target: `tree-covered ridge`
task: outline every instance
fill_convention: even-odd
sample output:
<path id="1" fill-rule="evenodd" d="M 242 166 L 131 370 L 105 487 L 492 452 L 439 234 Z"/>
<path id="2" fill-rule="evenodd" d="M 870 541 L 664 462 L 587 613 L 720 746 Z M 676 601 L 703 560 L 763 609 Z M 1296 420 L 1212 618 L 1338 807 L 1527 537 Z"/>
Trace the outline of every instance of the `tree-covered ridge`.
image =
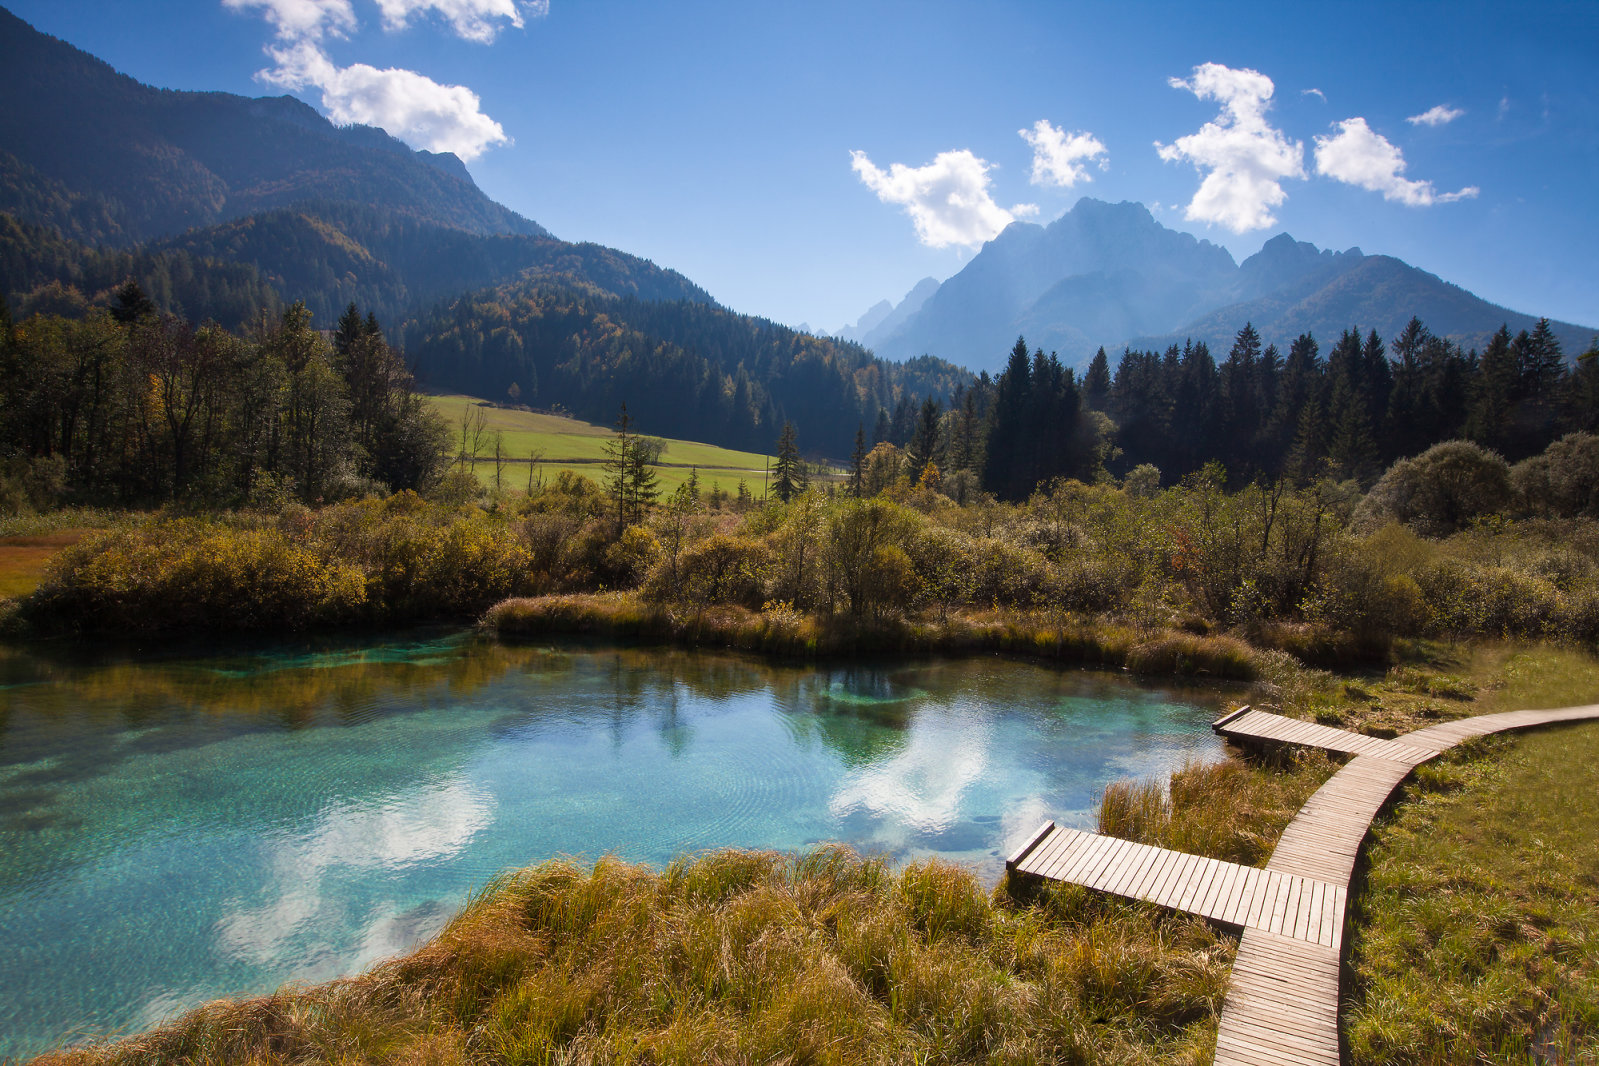
<path id="1" fill-rule="evenodd" d="M 523 402 L 541 406 L 558 403 L 588 421 L 609 422 L 624 401 L 640 430 L 758 451 L 770 447 L 784 421 L 797 425 L 806 451 L 846 455 L 858 426 L 875 424 L 880 412 L 909 397 L 948 396 L 968 378 L 963 370 L 932 359 L 901 366 L 880 360 L 856 345 L 800 333 L 763 319 L 736 314 L 714 304 L 685 301 L 648 302 L 543 275 L 462 298 L 406 324 L 406 349 L 426 382 L 476 395 L 500 397 L 515 383 Z"/>
<path id="2" fill-rule="evenodd" d="M 38 313 L 82 317 L 93 307 L 110 307 L 117 289 L 132 278 L 159 310 L 196 322 L 213 321 L 235 330 L 253 321 L 263 312 L 274 315 L 281 309 L 277 291 L 254 267 L 195 254 L 179 248 L 152 250 L 146 247 L 96 249 L 62 237 L 56 229 L 24 223 L 0 213 L 0 299 L 8 301 L 19 319 Z"/>
<path id="3" fill-rule="evenodd" d="M 32 221 L 48 222 L 86 240 L 123 242 L 151 239 L 308 199 L 329 199 L 381 206 L 399 215 L 470 232 L 544 235 L 544 229 L 484 196 L 458 162 L 414 151 L 380 130 L 365 127 L 337 128 L 306 105 L 287 97 L 251 99 L 224 93 L 159 90 L 142 84 L 68 44 L 39 32 L 4 9 L 0 9 L 0 134 L 0 144 L 25 166 L 4 169 L 0 210 L 16 211 L 47 198 L 51 216 L 22 215 Z M 64 225 L 59 196 L 19 185 L 17 174 L 37 174 L 80 197 L 105 205 L 100 220 L 67 210 L 76 225 Z"/>
<path id="4" fill-rule="evenodd" d="M 475 234 L 426 223 L 379 207 L 328 201 L 310 201 L 182 234 L 158 244 L 161 249 L 185 252 L 192 256 L 248 264 L 259 270 L 286 299 L 303 301 L 319 323 L 330 323 L 350 301 L 372 309 L 382 320 L 397 321 L 441 300 L 527 275 L 573 276 L 606 292 L 649 300 L 710 302 L 710 295 L 680 274 L 644 259 L 591 243 L 568 243 L 544 236 Z"/>

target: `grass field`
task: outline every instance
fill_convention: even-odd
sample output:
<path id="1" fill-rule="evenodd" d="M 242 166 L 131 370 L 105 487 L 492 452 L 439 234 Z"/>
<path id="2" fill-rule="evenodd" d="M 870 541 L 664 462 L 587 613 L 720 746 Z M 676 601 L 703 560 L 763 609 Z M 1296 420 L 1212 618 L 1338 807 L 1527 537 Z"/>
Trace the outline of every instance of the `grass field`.
<path id="1" fill-rule="evenodd" d="M 436 395 L 425 398 L 447 421 L 456 435 L 451 451 L 459 451 L 462 417 L 473 408 L 484 413 L 486 458 L 481 454 L 474 470 L 483 484 L 493 485 L 492 434 L 499 431 L 508 461 L 501 470 L 502 488 L 525 489 L 529 478 L 528 458 L 536 454 L 541 458 L 532 476 L 550 479 L 565 469 L 600 481 L 607 442 L 614 438 L 614 430 L 568 417 L 488 406 L 476 398 L 460 395 Z M 663 493 L 673 491 L 697 467 L 702 491 L 718 487 L 731 496 L 742 479 L 753 496 L 760 498 L 769 456 L 685 440 L 662 438 L 665 446 L 656 470 Z"/>
<path id="2" fill-rule="evenodd" d="M 1599 840 L 1593 832 L 1593 800 L 1599 792 L 1599 725 L 1584 724 L 1501 738 L 1419 769 L 1407 801 L 1374 827 L 1366 889 L 1355 896 L 1352 951 L 1353 993 L 1345 1022 L 1353 1063 L 1594 1062 L 1599 1054 Z"/>
<path id="3" fill-rule="evenodd" d="M 704 494 L 717 485 L 730 496 L 734 495 L 741 479 L 750 493 L 757 500 L 762 496 L 763 472 L 759 467 L 754 470 L 698 467 L 700 489 Z M 601 482 L 606 474 L 600 463 L 540 462 L 532 472 L 535 482 L 541 477 L 548 483 L 564 469 Z M 502 489 L 519 491 L 527 489 L 530 465 L 524 461 L 507 463 L 501 471 Z M 694 468 L 664 466 L 655 468 L 663 498 L 688 478 Z M 494 467 L 491 459 L 487 462 L 480 460 L 475 471 L 480 482 L 489 487 L 493 485 Z"/>
<path id="4" fill-rule="evenodd" d="M 40 534 L 0 537 L 0 599 L 25 596 L 37 586 L 49 562 L 57 552 L 81 539 L 87 530 L 64 530 Z"/>
<path id="5" fill-rule="evenodd" d="M 458 448 L 462 415 L 474 408 L 484 414 L 487 433 L 500 432 L 509 457 L 526 460 L 535 451 L 549 464 L 577 461 L 602 462 L 606 457 L 605 444 L 615 436 L 612 429 L 567 417 L 486 406 L 479 399 L 458 395 L 427 396 L 427 400 L 454 429 Z M 665 446 L 661 456 L 661 465 L 724 470 L 763 471 L 769 457 L 760 453 L 746 452 L 691 441 L 663 438 Z M 492 443 L 485 442 L 492 451 Z"/>

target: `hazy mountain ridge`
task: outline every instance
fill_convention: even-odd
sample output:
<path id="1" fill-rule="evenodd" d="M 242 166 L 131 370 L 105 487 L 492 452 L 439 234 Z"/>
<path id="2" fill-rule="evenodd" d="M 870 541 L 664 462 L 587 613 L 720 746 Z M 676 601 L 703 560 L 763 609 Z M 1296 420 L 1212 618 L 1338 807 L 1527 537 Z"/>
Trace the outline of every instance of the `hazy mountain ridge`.
<path id="1" fill-rule="evenodd" d="M 1134 338 L 1132 347 L 1158 349 L 1187 340 L 1204 340 L 1217 354 L 1226 352 L 1244 321 L 1253 324 L 1265 343 L 1275 343 L 1285 352 L 1294 338 L 1307 333 L 1330 343 L 1345 329 L 1374 330 L 1386 340 L 1398 335 L 1413 316 L 1419 318 L 1435 333 L 1468 348 L 1482 349 L 1502 324 L 1514 333 L 1535 328 L 1539 316 L 1522 313 L 1488 302 L 1462 288 L 1388 255 L 1364 256 L 1327 278 L 1319 272 L 1266 296 L 1222 307 L 1169 334 Z M 1551 319 L 1550 325 L 1568 359 L 1585 350 L 1599 330 Z"/>
<path id="2" fill-rule="evenodd" d="M 943 283 L 920 311 L 891 331 L 879 327 L 864 339 L 879 355 L 899 359 L 926 353 L 980 370 L 998 372 L 1018 334 L 1032 345 L 1057 352 L 1068 365 L 1084 366 L 1097 348 L 1161 347 L 1192 337 L 1224 352 L 1243 323 L 1252 321 L 1264 341 L 1285 349 L 1302 332 L 1330 339 L 1351 326 L 1392 337 L 1417 315 L 1437 334 L 1479 348 L 1501 323 L 1530 330 L 1539 316 L 1504 309 L 1391 256 L 1367 256 L 1358 248 L 1333 253 L 1280 233 L 1239 265 L 1224 248 L 1162 226 L 1141 203 L 1113 204 L 1086 198 L 1048 227 L 1016 222 L 987 244 L 964 269 Z M 1568 356 L 1583 350 L 1596 332 L 1588 326 L 1551 322 Z"/>
<path id="3" fill-rule="evenodd" d="M 866 347 L 874 347 L 880 337 L 890 336 L 919 311 L 939 288 L 940 284 L 935 278 L 927 277 L 919 282 L 877 322 L 857 339 Z"/>

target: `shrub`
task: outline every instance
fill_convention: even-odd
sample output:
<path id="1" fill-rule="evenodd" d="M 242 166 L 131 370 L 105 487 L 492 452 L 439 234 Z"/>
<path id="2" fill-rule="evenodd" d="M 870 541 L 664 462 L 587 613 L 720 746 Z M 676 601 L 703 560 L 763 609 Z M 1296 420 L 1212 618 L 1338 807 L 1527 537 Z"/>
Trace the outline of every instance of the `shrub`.
<path id="1" fill-rule="evenodd" d="M 673 590 L 665 566 L 658 565 L 644 585 L 645 598 L 664 603 L 675 598 L 695 605 L 734 604 L 757 610 L 765 600 L 764 573 L 770 562 L 770 552 L 761 541 L 722 534 L 717 534 L 683 551 L 677 563 L 677 588 Z"/>
<path id="2" fill-rule="evenodd" d="M 294 629 L 353 620 L 361 615 L 366 604 L 366 585 L 361 570 L 297 543 L 276 529 L 234 529 L 199 518 L 160 522 L 93 537 L 65 551 L 23 608 L 28 618 L 41 628 L 133 632 L 191 628 L 216 630 Z"/>
<path id="3" fill-rule="evenodd" d="M 1399 460 L 1386 472 L 1356 509 L 1353 524 L 1358 531 L 1372 531 L 1389 521 L 1399 521 L 1427 536 L 1444 536 L 1469 526 L 1474 519 L 1504 510 L 1511 501 L 1509 467 L 1501 456 L 1469 441 L 1459 440 L 1436 444 L 1417 457 Z"/>
<path id="4" fill-rule="evenodd" d="M 1564 518 L 1579 517 L 1599 517 L 1599 437 L 1581 432 L 1567 435 L 1554 442 L 1540 455 L 1528 458 L 1510 469 L 1510 481 L 1518 511 L 1524 514 Z"/>

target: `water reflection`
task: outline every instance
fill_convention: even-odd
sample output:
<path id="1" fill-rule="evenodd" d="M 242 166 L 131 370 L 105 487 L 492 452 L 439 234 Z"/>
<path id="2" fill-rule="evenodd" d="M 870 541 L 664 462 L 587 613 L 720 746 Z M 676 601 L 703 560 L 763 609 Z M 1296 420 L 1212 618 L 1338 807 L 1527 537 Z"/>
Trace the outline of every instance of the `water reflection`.
<path id="1" fill-rule="evenodd" d="M 900 858 L 939 853 L 997 875 L 1006 851 L 1043 817 L 1081 821 L 1105 781 L 1126 773 L 1145 775 L 1220 749 L 1206 728 L 1216 694 L 1135 687 L 1118 680 L 993 660 L 800 668 L 729 656 L 635 649 L 503 645 L 454 631 L 383 640 L 315 640 L 286 645 L 72 651 L 0 649 L 0 918 L 11 948 L 0 962 L 0 1055 L 32 1053 L 78 1032 L 144 1025 L 215 996 L 263 992 L 286 980 L 320 980 L 361 968 L 433 935 L 470 890 L 503 869 L 566 853 L 662 863 L 687 850 L 724 846 L 794 848 L 838 838 Z"/>

